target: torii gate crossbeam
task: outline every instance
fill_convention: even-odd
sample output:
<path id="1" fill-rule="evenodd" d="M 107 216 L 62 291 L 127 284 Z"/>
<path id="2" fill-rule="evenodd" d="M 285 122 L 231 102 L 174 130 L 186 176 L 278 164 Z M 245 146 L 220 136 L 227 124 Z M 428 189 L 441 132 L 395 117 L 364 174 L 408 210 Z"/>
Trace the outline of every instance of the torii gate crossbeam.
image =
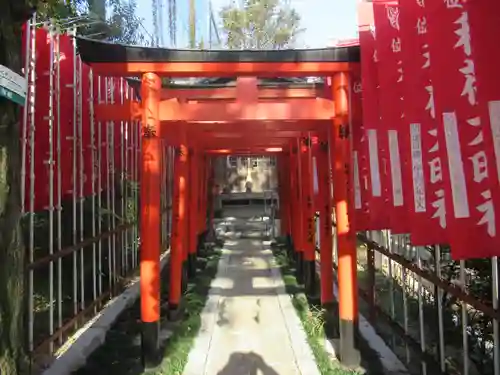
<path id="1" fill-rule="evenodd" d="M 142 103 L 128 102 L 124 108 L 96 108 L 96 117 L 102 121 L 120 121 L 124 119 L 143 119 L 143 139 L 141 195 L 141 229 L 145 234 L 145 240 L 141 245 L 141 313 L 144 324 L 143 351 L 146 363 L 153 364 L 159 349 L 159 240 L 149 233 L 158 232 L 158 215 L 160 203 L 159 181 L 155 180 L 159 174 L 159 138 L 171 135 L 171 127 L 186 125 L 184 130 L 199 126 L 203 128 L 208 120 L 213 129 L 231 122 L 232 131 L 239 132 L 234 127 L 242 123 L 256 125 L 263 122 L 289 122 L 295 125 L 282 130 L 301 130 L 301 126 L 310 122 L 322 123 L 329 122 L 330 145 L 336 143 L 331 161 L 335 183 L 334 203 L 338 229 L 339 276 L 340 354 L 341 361 L 347 365 L 356 365 L 358 356 L 354 344 L 354 330 L 358 315 L 356 301 L 356 249 L 353 240 L 354 230 L 349 222 L 346 173 L 350 162 L 348 133 L 345 128 L 349 125 L 349 73 L 359 62 L 359 46 L 313 50 L 265 51 L 188 51 L 124 46 L 77 38 L 78 48 L 83 61 L 92 66 L 95 73 L 110 76 L 140 76 L 142 80 Z M 261 102 L 255 93 L 247 97 L 236 88 L 236 103 L 231 103 L 231 98 L 223 98 L 224 106 L 217 105 L 211 100 L 189 101 L 163 97 L 160 76 L 175 77 L 287 77 L 321 76 L 334 78 L 332 86 L 326 88 L 328 95 L 320 99 L 300 98 L 300 105 L 289 98 L 273 98 Z M 187 150 L 183 144 L 175 161 L 180 181 L 176 183 L 178 195 L 175 205 L 179 212 L 184 212 L 184 191 L 179 192 L 179 188 L 185 189 Z M 175 241 L 171 257 L 171 295 L 178 295 L 183 255 L 178 249 L 179 243 Z M 297 142 L 288 159 L 298 165 L 304 161 L 305 179 L 311 171 L 310 157 L 300 149 Z M 314 252 L 310 251 L 310 239 L 306 240 L 309 250 L 297 253 L 307 265 L 308 280 L 314 279 Z M 269 147 L 270 138 L 256 141 L 250 146 L 245 142 L 234 149 L 251 151 L 253 147 Z M 311 181 L 299 178 L 296 182 L 307 187 L 307 194 L 311 194 Z M 289 147 L 288 143 L 281 138 L 276 143 Z M 322 295 L 322 303 L 334 297 Z M 322 275 L 329 272 L 331 281 L 331 271 L 322 267 Z M 186 219 L 179 216 L 178 223 Z M 307 216 L 313 212 L 307 208 Z M 238 96 L 243 95 L 242 102 Z"/>

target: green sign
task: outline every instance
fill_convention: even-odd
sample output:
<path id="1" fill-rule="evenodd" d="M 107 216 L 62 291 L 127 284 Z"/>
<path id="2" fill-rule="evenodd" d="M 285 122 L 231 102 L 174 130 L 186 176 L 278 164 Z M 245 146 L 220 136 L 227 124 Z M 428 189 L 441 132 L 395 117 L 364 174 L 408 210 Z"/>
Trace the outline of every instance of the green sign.
<path id="1" fill-rule="evenodd" d="M 2 65 L 0 65 L 0 96 L 12 101 L 19 105 L 24 106 L 25 105 L 27 89 L 27 83 L 25 78 Z"/>

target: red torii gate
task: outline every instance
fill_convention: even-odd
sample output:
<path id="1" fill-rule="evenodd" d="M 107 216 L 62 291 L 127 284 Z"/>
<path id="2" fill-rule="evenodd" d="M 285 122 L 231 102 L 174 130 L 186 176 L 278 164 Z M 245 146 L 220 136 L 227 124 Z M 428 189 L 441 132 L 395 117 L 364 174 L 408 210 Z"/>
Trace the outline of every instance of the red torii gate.
<path id="1" fill-rule="evenodd" d="M 180 300 L 183 263 L 195 250 L 192 240 L 205 226 L 199 209 L 197 219 L 187 229 L 185 222 L 186 207 L 201 207 L 196 203 L 202 200 L 206 208 L 207 183 L 210 178 L 209 164 L 202 154 L 279 152 L 280 195 L 286 203 L 298 199 L 300 215 L 291 215 L 289 206 L 282 217 L 285 231 L 293 238 L 298 262 L 307 287 L 314 286 L 315 260 L 313 225 L 314 215 L 311 154 L 316 151 L 320 174 L 320 195 L 324 200 L 322 210 L 325 219 L 321 244 L 332 244 L 331 215 L 333 202 L 337 226 L 339 265 L 338 269 L 340 330 L 341 338 L 340 358 L 347 365 L 355 364 L 359 359 L 354 343 L 354 332 L 357 322 L 357 296 L 355 232 L 349 222 L 348 210 L 349 204 L 348 178 L 350 159 L 349 130 L 349 71 L 359 60 L 359 47 L 331 48 L 322 50 L 288 51 L 183 51 L 115 45 L 79 38 L 78 45 L 82 60 L 92 66 L 96 73 L 109 76 L 142 76 L 141 103 L 130 101 L 121 104 L 97 106 L 95 116 L 102 121 L 118 121 L 132 118 L 143 122 L 141 193 L 141 314 L 144 325 L 143 338 L 144 358 L 146 365 L 154 364 L 159 350 L 159 268 L 160 242 L 158 229 L 160 225 L 160 137 L 179 146 L 175 163 L 176 179 L 174 187 L 175 217 L 171 258 L 169 305 L 175 311 Z M 183 90 L 162 90 L 160 75 L 171 77 L 242 77 L 236 87 L 210 92 Z M 322 96 L 317 89 L 298 90 L 288 89 L 259 91 L 254 77 L 317 76 L 332 77 L 332 82 Z M 331 246 L 324 245 L 321 250 L 322 302 L 327 304 L 333 301 Z M 334 201 L 330 200 L 328 164 L 333 169 L 334 187 Z M 188 195 L 186 182 L 189 178 L 191 189 Z M 197 177 L 200 164 L 203 170 L 201 178 Z"/>

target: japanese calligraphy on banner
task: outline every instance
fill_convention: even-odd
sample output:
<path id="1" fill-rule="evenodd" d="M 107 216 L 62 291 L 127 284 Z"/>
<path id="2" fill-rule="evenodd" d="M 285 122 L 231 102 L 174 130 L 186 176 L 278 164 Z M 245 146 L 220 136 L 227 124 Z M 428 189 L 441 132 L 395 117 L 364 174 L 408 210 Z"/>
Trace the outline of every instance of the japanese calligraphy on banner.
<path id="1" fill-rule="evenodd" d="M 445 199 L 445 194 L 450 192 L 447 166 L 446 149 L 444 143 L 439 141 L 437 132 L 441 132 L 441 139 L 444 131 L 436 117 L 436 109 L 434 99 L 434 90 L 430 68 L 431 64 L 430 43 L 427 20 L 424 1 L 416 0 L 400 2 L 400 36 L 402 45 L 414 47 L 402 49 L 402 57 L 405 75 L 403 83 L 404 107 L 404 126 L 409 129 L 410 147 L 403 148 L 406 160 L 410 162 L 411 173 L 406 173 L 405 186 L 412 187 L 412 191 L 408 196 L 408 208 L 411 212 L 411 224 L 410 231 L 412 245 L 428 245 L 447 242 L 446 232 L 447 222 Z"/>
<path id="2" fill-rule="evenodd" d="M 389 191 L 390 195 L 389 205 L 390 209 L 390 229 L 396 233 L 407 233 L 409 229 L 409 207 L 404 198 L 409 192 L 405 191 L 403 181 L 406 181 L 405 174 L 410 171 L 406 166 L 406 161 L 402 158 L 401 150 L 407 147 L 408 139 L 408 130 L 403 124 L 404 115 L 403 108 L 403 67 L 402 46 L 400 34 L 400 22 L 398 1 L 380 0 L 373 3 L 376 29 L 376 46 L 378 62 L 379 92 L 379 103 L 381 122 L 382 138 L 387 138 L 388 154 L 388 164 L 384 165 L 390 177 Z M 379 147 L 384 148 L 383 142 Z"/>
<path id="3" fill-rule="evenodd" d="M 351 212 L 354 212 L 353 224 L 356 231 L 371 230 L 370 213 L 368 201 L 369 188 L 368 184 L 369 172 L 368 149 L 363 122 L 362 103 L 362 95 L 361 72 L 359 68 L 351 71 L 351 99 L 350 103 L 351 123 L 351 132 L 353 149 L 352 154 L 352 162 L 351 166 L 352 170 L 351 177 L 352 178 L 350 196 L 351 208 Z"/>
<path id="4" fill-rule="evenodd" d="M 386 138 L 381 136 L 382 132 L 380 125 L 378 76 L 377 67 L 377 50 L 375 44 L 375 29 L 373 9 L 373 3 L 359 2 L 358 7 L 359 39 L 361 50 L 362 105 L 363 109 L 362 118 L 368 155 L 367 156 L 367 171 L 364 182 L 367 187 L 367 194 L 366 198 L 369 208 L 370 220 L 368 229 L 377 230 L 389 228 L 389 214 L 387 207 L 389 198 L 388 191 L 387 171 L 385 167 L 388 157 L 386 143 Z M 358 162 L 360 161 L 358 153 Z"/>
<path id="5" fill-rule="evenodd" d="M 498 67 L 500 63 L 500 50 L 498 47 L 498 35 L 500 28 L 500 2 L 493 0 L 469 0 L 462 5 L 469 28 L 471 41 L 471 50 L 473 51 L 477 84 L 477 97 L 481 103 L 483 99 L 488 101 L 500 99 L 498 84 L 498 80 L 492 79 L 499 76 Z"/>
<path id="6" fill-rule="evenodd" d="M 487 106 L 488 111 L 484 120 L 485 123 L 489 122 L 489 126 L 492 134 L 497 174 L 495 177 L 500 183 L 500 88 L 498 82 L 500 59 L 500 50 L 498 47 L 498 36 L 500 29 L 500 2 L 494 0 L 486 1 L 476 1 L 478 0 L 465 3 L 470 29 L 472 48 L 474 56 L 475 68 L 477 83 L 477 97 L 478 101 L 482 107 Z"/>
<path id="7" fill-rule="evenodd" d="M 449 238 L 453 258 L 458 259 L 477 257 L 487 257 L 498 253 L 499 245 L 496 227 L 499 209 L 499 196 L 491 132 L 487 124 L 487 106 L 478 102 L 476 68 L 467 9 L 461 0 L 427 0 L 425 9 L 429 28 L 431 65 L 431 70 L 437 113 L 445 131 L 436 133 L 441 145 L 445 144 L 447 149 L 451 194 L 445 194 L 446 208 L 449 216 L 454 218 L 448 220 Z M 444 133 L 444 140 L 440 134 Z"/>

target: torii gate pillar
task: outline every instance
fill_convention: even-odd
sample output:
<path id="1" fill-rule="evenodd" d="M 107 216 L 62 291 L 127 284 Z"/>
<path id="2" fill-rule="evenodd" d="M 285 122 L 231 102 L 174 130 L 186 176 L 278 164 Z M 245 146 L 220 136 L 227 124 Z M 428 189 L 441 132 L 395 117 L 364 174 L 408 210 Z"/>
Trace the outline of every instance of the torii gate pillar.
<path id="1" fill-rule="evenodd" d="M 355 340 L 358 323 L 357 278 L 357 260 L 355 231 L 352 220 L 352 215 L 349 211 L 351 204 L 350 189 L 349 185 L 351 169 L 350 116 L 349 112 L 350 82 L 348 73 L 341 72 L 335 74 L 332 78 L 332 89 L 336 115 L 334 119 L 332 139 L 334 143 L 332 166 L 334 179 L 334 196 L 335 214 L 337 225 L 338 271 L 339 299 L 340 335 L 340 360 L 347 366 L 359 366 L 360 358 L 359 353 L 356 349 Z"/>
<path id="2" fill-rule="evenodd" d="M 307 296 L 314 296 L 316 287 L 315 250 L 315 219 L 314 198 L 312 154 L 312 140 L 309 132 L 307 136 L 301 139 L 301 147 L 299 151 L 300 155 L 301 167 L 302 203 L 303 233 L 303 268 L 304 284 Z"/>
<path id="3" fill-rule="evenodd" d="M 140 178 L 140 217 L 141 239 L 140 266 L 140 287 L 142 331 L 142 357 L 143 363 L 146 368 L 156 367 L 160 351 L 159 339 L 160 321 L 160 249 L 161 245 L 160 234 L 161 210 L 160 206 L 161 172 L 161 141 L 159 135 L 160 131 L 159 108 L 161 81 L 157 74 L 147 73 L 142 76 L 142 85 L 141 90 L 143 111 L 142 120 L 142 158 Z"/>

